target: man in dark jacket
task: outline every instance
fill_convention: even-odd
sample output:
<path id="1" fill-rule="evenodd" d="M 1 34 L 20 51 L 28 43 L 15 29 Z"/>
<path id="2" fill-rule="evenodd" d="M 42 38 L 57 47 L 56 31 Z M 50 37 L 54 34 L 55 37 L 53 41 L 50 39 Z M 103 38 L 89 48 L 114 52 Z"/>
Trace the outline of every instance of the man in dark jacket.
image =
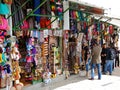
<path id="1" fill-rule="evenodd" d="M 102 49 L 101 56 L 102 64 L 101 62 L 102 66 L 102 72 L 104 73 L 105 66 L 106 58 L 106 51 L 107 51 L 106 47 L 106 43 L 104 43 Z"/>
<path id="2" fill-rule="evenodd" d="M 106 57 L 105 68 L 104 72 L 105 70 L 104 74 L 108 73 L 106 72 L 109 71 L 109 75 L 112 75 L 113 68 L 113 64 L 115 57 L 115 52 L 113 48 L 112 49 L 112 45 L 108 45 L 107 52 L 106 53 Z"/>

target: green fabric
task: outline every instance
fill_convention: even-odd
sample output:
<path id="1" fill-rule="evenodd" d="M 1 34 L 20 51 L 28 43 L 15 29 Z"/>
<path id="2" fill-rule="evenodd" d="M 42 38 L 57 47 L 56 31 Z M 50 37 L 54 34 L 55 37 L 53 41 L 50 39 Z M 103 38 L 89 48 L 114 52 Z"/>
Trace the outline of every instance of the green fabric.
<path id="1" fill-rule="evenodd" d="M 2 63 L 1 61 L 0 65 L 4 66 L 6 63 L 7 62 L 6 57 L 4 53 L 2 53 Z"/>

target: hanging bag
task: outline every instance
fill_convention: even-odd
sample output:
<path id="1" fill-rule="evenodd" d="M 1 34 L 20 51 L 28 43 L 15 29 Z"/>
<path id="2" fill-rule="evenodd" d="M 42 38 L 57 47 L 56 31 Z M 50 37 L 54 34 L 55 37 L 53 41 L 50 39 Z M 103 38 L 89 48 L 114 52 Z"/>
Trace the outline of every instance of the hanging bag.
<path id="1" fill-rule="evenodd" d="M 0 2 L 0 14 L 3 15 L 9 14 L 9 8 L 7 4 L 3 3 Z"/>

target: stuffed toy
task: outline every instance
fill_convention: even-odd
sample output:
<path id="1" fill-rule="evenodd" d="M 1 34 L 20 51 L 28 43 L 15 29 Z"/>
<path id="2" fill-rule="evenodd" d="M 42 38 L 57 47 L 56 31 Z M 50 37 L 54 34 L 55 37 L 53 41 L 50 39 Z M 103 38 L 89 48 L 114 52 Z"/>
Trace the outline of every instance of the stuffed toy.
<path id="1" fill-rule="evenodd" d="M 65 68 L 65 79 L 69 79 L 68 78 L 70 75 L 70 73 L 67 66 Z"/>
<path id="2" fill-rule="evenodd" d="M 18 61 L 12 61 L 12 68 L 13 72 L 12 70 L 13 80 L 19 80 L 20 79 L 20 75 L 21 69 L 20 69 Z"/>
<path id="3" fill-rule="evenodd" d="M 12 47 L 11 54 L 11 59 L 13 60 L 17 60 L 18 61 L 20 57 L 20 54 L 17 47 Z"/>
<path id="4" fill-rule="evenodd" d="M 75 74 L 78 74 L 79 72 L 79 68 L 78 63 L 75 63 L 74 68 Z"/>
<path id="5" fill-rule="evenodd" d="M 17 41 L 16 36 L 13 36 L 7 39 L 11 42 L 11 47 L 14 47 L 15 46 Z"/>

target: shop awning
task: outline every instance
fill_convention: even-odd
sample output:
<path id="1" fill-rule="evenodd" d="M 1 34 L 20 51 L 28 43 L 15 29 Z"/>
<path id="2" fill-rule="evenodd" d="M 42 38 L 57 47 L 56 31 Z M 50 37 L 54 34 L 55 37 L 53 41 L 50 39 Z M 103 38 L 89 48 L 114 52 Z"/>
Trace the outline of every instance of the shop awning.
<path id="1" fill-rule="evenodd" d="M 93 14 L 97 14 L 102 15 L 104 14 L 104 8 L 93 5 L 82 1 L 74 0 L 67 0 L 72 3 L 70 6 L 72 8 L 77 9 L 75 10 L 79 10 Z"/>
<path id="2" fill-rule="evenodd" d="M 94 17 L 95 19 L 99 19 L 97 20 L 102 21 L 110 24 L 115 25 L 115 26 L 120 28 L 120 18 L 117 18 L 103 15 L 98 15 L 94 14 L 90 16 Z"/>
<path id="3" fill-rule="evenodd" d="M 92 4 L 81 1 L 75 0 L 68 0 L 68 1 L 76 4 L 74 5 L 73 6 L 74 9 L 78 9 L 85 12 L 90 13 L 92 17 L 94 17 L 98 20 L 108 23 L 114 25 L 118 27 L 120 27 L 120 18 L 110 17 L 112 16 L 106 16 L 104 15 L 104 11 L 105 9 L 104 8 L 93 5 Z M 70 7 L 72 7 L 71 5 Z"/>

